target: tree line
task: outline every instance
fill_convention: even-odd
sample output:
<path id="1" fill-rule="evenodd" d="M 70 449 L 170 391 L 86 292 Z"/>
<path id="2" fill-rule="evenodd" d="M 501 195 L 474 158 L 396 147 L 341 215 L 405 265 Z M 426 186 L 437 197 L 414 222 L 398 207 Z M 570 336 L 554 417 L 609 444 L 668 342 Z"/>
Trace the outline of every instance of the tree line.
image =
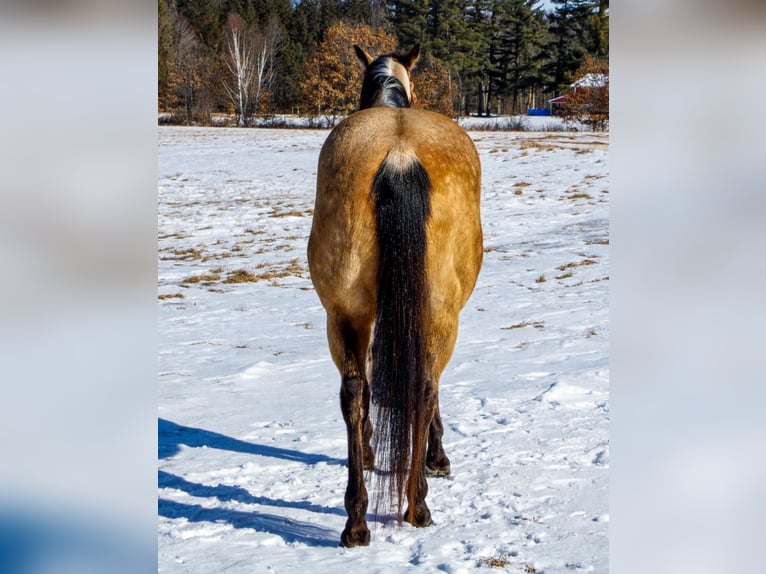
<path id="1" fill-rule="evenodd" d="M 158 108 L 180 123 L 210 123 L 215 115 L 234 115 L 239 125 L 247 126 L 253 116 L 295 112 L 304 115 L 342 115 L 354 110 L 359 93 L 360 69 L 351 47 L 356 42 L 373 54 L 407 49 L 418 42 L 422 54 L 414 77 L 418 105 L 453 116 L 525 113 L 528 108 L 547 107 L 547 100 L 565 92 L 583 66 L 608 71 L 609 39 L 609 0 L 551 0 L 548 10 L 535 0 L 158 0 Z"/>

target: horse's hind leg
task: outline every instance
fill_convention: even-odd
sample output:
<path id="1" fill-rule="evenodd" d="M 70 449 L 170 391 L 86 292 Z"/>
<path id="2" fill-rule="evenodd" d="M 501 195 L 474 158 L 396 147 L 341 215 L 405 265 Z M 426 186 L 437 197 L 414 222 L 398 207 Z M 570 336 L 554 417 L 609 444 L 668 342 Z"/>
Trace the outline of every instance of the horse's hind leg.
<path id="1" fill-rule="evenodd" d="M 431 348 L 434 359 L 433 368 L 433 376 L 435 380 L 434 389 L 434 399 L 433 416 L 429 425 L 428 444 L 426 459 L 426 471 L 429 476 L 449 476 L 451 471 L 450 462 L 443 449 L 442 438 L 444 430 L 439 409 L 438 390 L 438 381 L 453 352 L 457 336 L 458 325 L 457 312 L 444 312 L 436 315 L 432 328 L 434 334 L 432 341 L 439 341 L 438 345 Z"/>
<path id="2" fill-rule="evenodd" d="M 428 444 L 426 459 L 426 475 L 431 476 L 444 477 L 450 475 L 451 469 L 450 462 L 444 451 L 442 443 L 443 430 L 443 426 L 439 410 L 438 395 L 437 395 L 434 415 L 429 427 Z"/>
<path id="3" fill-rule="evenodd" d="M 418 457 L 413 456 L 412 467 L 408 489 L 408 499 L 409 507 L 405 513 L 406 520 L 416 527 L 425 527 L 432 524 L 430 511 L 425 501 L 428 491 L 428 486 L 426 478 L 427 462 L 426 442 L 429 436 L 431 420 L 435 411 L 436 403 L 436 391 L 437 387 L 430 379 L 426 384 L 422 425 L 419 437 L 413 437 L 413 453 L 419 453 Z"/>
<path id="4" fill-rule="evenodd" d="M 364 351 L 360 352 L 360 347 L 365 348 L 370 336 L 362 337 L 356 332 L 328 321 L 328 332 L 331 350 L 342 375 L 340 399 L 342 413 L 347 429 L 348 455 L 348 482 L 344 500 L 344 504 L 348 517 L 345 528 L 341 536 L 341 546 L 349 547 L 369 545 L 370 533 L 365 519 L 368 503 L 368 496 L 364 481 L 364 469 L 371 463 L 372 453 L 369 442 L 372 431 L 369 419 L 369 404 L 370 398 L 369 385 L 365 377 L 363 365 L 358 358 L 367 356 Z"/>

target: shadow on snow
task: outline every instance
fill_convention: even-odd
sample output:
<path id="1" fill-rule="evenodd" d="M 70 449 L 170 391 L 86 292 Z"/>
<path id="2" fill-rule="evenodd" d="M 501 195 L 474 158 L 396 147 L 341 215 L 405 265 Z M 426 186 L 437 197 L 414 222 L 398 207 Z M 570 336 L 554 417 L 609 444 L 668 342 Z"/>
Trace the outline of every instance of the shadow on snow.
<path id="1" fill-rule="evenodd" d="M 223 508 L 207 508 L 200 505 L 190 504 L 160 498 L 158 502 L 158 515 L 169 518 L 185 518 L 191 522 L 226 522 L 237 528 L 249 528 L 278 535 L 287 542 L 298 542 L 313 546 L 338 546 L 338 532 L 288 518 L 260 512 L 235 510 Z M 273 447 L 247 442 L 207 430 L 179 425 L 171 421 L 160 418 L 158 422 L 158 457 L 162 459 L 178 454 L 181 445 L 213 448 L 304 463 L 310 465 L 322 462 L 332 465 L 345 465 L 345 459 L 332 458 L 325 455 L 304 453 L 298 451 Z M 158 474 L 158 487 L 177 489 L 196 497 L 216 498 L 220 500 L 298 509 L 327 514 L 346 515 L 342 509 L 316 505 L 306 501 L 291 502 L 254 495 L 242 487 L 220 484 L 213 486 L 190 482 L 178 476 L 159 469 Z"/>
<path id="2" fill-rule="evenodd" d="M 337 532 L 302 522 L 274 515 L 264 513 L 217 508 L 205 508 L 200 505 L 182 503 L 160 498 L 158 502 L 158 509 L 159 515 L 169 518 L 185 518 L 191 522 L 227 523 L 236 528 L 250 528 L 257 531 L 268 532 L 281 537 L 286 543 L 297 542 L 312 546 L 337 547 L 339 536 Z"/>
<path id="3" fill-rule="evenodd" d="M 191 447 L 207 447 L 298 462 L 310 465 L 322 462 L 332 465 L 342 465 L 346 463 L 345 459 L 339 459 L 320 454 L 311 454 L 298 451 L 262 445 L 240 440 L 207 430 L 179 425 L 171 421 L 160 418 L 158 422 L 158 458 L 163 459 L 175 455 L 180 451 L 180 445 L 185 445 Z"/>

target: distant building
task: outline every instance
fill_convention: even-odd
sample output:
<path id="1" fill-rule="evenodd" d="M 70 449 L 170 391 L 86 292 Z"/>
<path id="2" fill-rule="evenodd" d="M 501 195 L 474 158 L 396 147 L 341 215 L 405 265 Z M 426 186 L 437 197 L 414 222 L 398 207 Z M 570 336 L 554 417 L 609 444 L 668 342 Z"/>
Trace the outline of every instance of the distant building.
<path id="1" fill-rule="evenodd" d="M 577 80 L 569 86 L 574 93 L 580 90 L 594 90 L 603 89 L 607 84 L 609 80 L 609 76 L 605 74 L 589 73 Z M 557 107 L 564 105 L 567 101 L 569 93 L 567 93 L 548 100 L 549 108 L 551 114 L 555 116 Z"/>

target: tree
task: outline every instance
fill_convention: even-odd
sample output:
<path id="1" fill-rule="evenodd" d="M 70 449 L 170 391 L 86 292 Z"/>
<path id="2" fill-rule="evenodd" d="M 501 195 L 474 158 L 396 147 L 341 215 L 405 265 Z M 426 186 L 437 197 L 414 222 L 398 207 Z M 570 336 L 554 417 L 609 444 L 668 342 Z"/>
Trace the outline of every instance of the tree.
<path id="1" fill-rule="evenodd" d="M 323 40 L 306 64 L 304 81 L 300 84 L 310 115 L 331 115 L 334 121 L 336 116 L 350 114 L 357 108 L 362 84 L 362 70 L 353 50 L 354 44 L 364 47 L 368 52 L 375 55 L 394 51 L 396 44 L 396 37 L 383 30 L 373 30 L 370 26 L 361 24 L 349 25 L 343 22 L 339 22 L 328 29 Z"/>
<path id="2" fill-rule="evenodd" d="M 578 69 L 576 74 L 577 80 L 567 93 L 565 102 L 562 108 L 563 116 L 569 121 L 576 121 L 589 126 L 591 130 L 601 131 L 608 127 L 609 117 L 609 70 L 608 61 L 588 56 Z"/>
<path id="3" fill-rule="evenodd" d="M 269 19 L 263 30 L 259 31 L 247 26 L 237 14 L 231 14 L 227 27 L 227 54 L 225 64 L 230 73 L 230 81 L 225 84 L 226 91 L 235 109 L 238 125 L 244 127 L 248 125 L 250 113 L 259 113 L 264 98 L 270 91 L 274 78 L 274 59 L 280 43 L 281 33 L 279 26 L 274 18 Z"/>
<path id="4" fill-rule="evenodd" d="M 267 96 L 271 95 L 276 75 L 276 58 L 282 44 L 282 29 L 276 17 L 271 15 L 255 38 L 256 60 L 256 67 L 254 105 L 255 113 L 261 113 Z"/>
<path id="5" fill-rule="evenodd" d="M 590 54 L 598 58 L 608 58 L 609 54 L 609 0 L 597 0 L 593 2 L 592 12 L 588 18 L 586 25 L 586 47 Z"/>
<path id="6" fill-rule="evenodd" d="M 383 27 L 387 14 L 387 9 L 384 0 L 344 0 L 341 10 L 343 17 L 347 22 L 367 24 L 374 28 Z"/>
<path id="7" fill-rule="evenodd" d="M 468 8 L 472 3 L 458 0 L 436 0 L 428 4 L 427 21 L 427 34 L 430 51 L 447 66 L 454 81 L 458 100 L 455 107 L 462 112 L 468 113 L 469 95 L 476 87 L 476 81 L 481 65 L 479 60 L 482 50 L 477 28 L 471 25 Z"/>
<path id="8" fill-rule="evenodd" d="M 589 0 L 551 0 L 557 6 L 549 16 L 549 32 L 552 37 L 548 45 L 549 61 L 547 68 L 549 79 L 549 89 L 553 92 L 559 92 L 565 89 L 574 79 L 574 73 L 582 62 L 586 53 L 583 43 L 586 22 L 588 18 L 592 7 Z"/>
<path id="9" fill-rule="evenodd" d="M 167 109 L 169 106 L 169 96 L 170 74 L 172 63 L 173 33 L 173 23 L 171 19 L 170 12 L 166 0 L 158 0 L 158 104 L 160 109 Z"/>
<path id="10" fill-rule="evenodd" d="M 456 93 L 456 87 L 451 81 L 449 69 L 441 62 L 433 56 L 427 56 L 420 59 L 413 73 L 414 92 L 417 97 L 413 107 L 434 111 L 453 118 L 456 112 L 454 105 Z"/>
<path id="11" fill-rule="evenodd" d="M 204 57 L 198 40 L 191 26 L 185 18 L 179 17 L 174 24 L 174 37 L 172 54 L 172 64 L 169 71 L 168 89 L 172 96 L 173 103 L 172 107 L 182 111 L 185 124 L 192 124 L 195 120 L 198 99 L 203 83 Z"/>
<path id="12" fill-rule="evenodd" d="M 530 102 L 522 97 L 525 92 L 539 84 L 539 61 L 537 57 L 543 45 L 543 22 L 540 9 L 537 5 L 540 0 L 495 0 L 492 12 L 492 25 L 493 32 L 490 46 L 491 78 L 498 94 L 510 97 L 510 112 L 515 114 L 524 112 Z"/>
<path id="13" fill-rule="evenodd" d="M 177 0 L 179 11 L 187 18 L 193 29 L 198 35 L 201 42 L 212 54 L 216 54 L 220 53 L 224 38 L 224 31 L 222 25 L 222 14 L 219 8 L 220 0 Z"/>
<path id="14" fill-rule="evenodd" d="M 227 30 L 227 56 L 225 64 L 232 77 L 230 83 L 225 84 L 225 88 L 234 107 L 237 118 L 237 124 L 242 127 L 247 126 L 250 109 L 250 103 L 253 81 L 256 74 L 256 62 L 252 34 L 238 15 L 232 14 L 229 19 Z"/>
<path id="15" fill-rule="evenodd" d="M 421 44 L 421 52 L 429 53 L 430 49 L 430 43 L 426 31 L 427 13 L 429 9 L 429 3 L 418 0 L 393 0 L 388 3 L 389 19 L 401 46 L 413 46 L 417 44 Z"/>
<path id="16" fill-rule="evenodd" d="M 283 111 L 310 106 L 312 112 L 345 113 L 355 108 L 359 75 L 349 39 L 334 48 L 337 55 L 317 67 L 316 58 L 322 43 L 331 39 L 329 31 L 342 20 L 348 31 L 360 23 L 375 31 L 386 30 L 395 34 L 402 51 L 420 43 L 422 60 L 415 74 L 429 80 L 418 85 L 422 101 L 447 113 L 487 113 L 502 101 L 504 112 L 519 113 L 535 105 L 537 97 L 559 95 L 575 80 L 575 72 L 587 54 L 608 60 L 609 0 L 551 0 L 549 14 L 540 7 L 540 0 L 293 0 L 158 0 L 158 107 L 184 117 L 186 121 L 205 122 L 213 111 L 237 110 L 238 120 L 262 111 L 266 102 Z M 255 71 L 250 83 L 251 92 L 243 114 L 241 102 L 233 105 L 231 88 L 238 94 L 235 52 L 243 56 L 243 44 L 250 43 Z M 238 39 L 235 51 L 228 18 L 231 13 L 238 14 L 249 36 Z M 374 44 L 368 45 L 369 51 L 378 51 Z M 445 103 L 444 98 L 452 98 L 451 106 Z M 334 78 L 332 82 L 322 83 L 326 77 Z M 390 42 L 384 51 L 394 48 Z"/>

